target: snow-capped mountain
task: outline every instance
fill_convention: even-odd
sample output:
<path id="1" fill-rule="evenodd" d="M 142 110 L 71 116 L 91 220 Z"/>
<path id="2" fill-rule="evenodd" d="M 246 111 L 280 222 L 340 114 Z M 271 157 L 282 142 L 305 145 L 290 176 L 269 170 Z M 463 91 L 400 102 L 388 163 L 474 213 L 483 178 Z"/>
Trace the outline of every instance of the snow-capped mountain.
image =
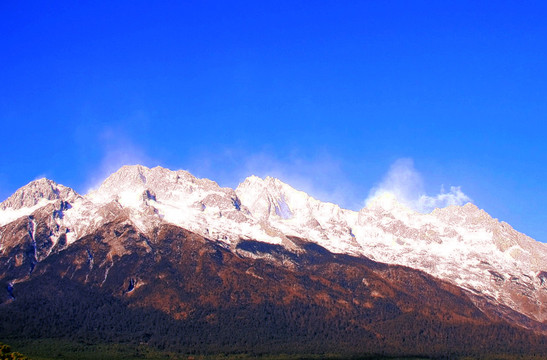
<path id="1" fill-rule="evenodd" d="M 40 219 L 47 219 L 47 229 L 30 225 L 36 262 L 41 261 L 56 249 L 64 249 L 107 224 L 124 218 L 145 234 L 150 234 L 161 224 L 169 223 L 222 243 L 227 248 L 235 250 L 242 241 L 255 240 L 299 251 L 294 237 L 313 242 L 335 253 L 366 257 L 379 262 L 402 265 L 423 271 L 462 288 L 479 307 L 496 306 L 500 314 L 526 327 L 529 321 L 547 325 L 547 245 L 536 241 L 514 230 L 511 226 L 492 217 L 472 204 L 437 209 L 427 214 L 418 213 L 397 202 L 393 196 L 385 194 L 375 199 L 358 212 L 340 208 L 337 204 L 322 202 L 274 178 L 248 177 L 235 189 L 223 188 L 213 181 L 197 178 L 185 171 L 173 171 L 159 167 L 152 168 L 136 165 L 123 167 L 106 179 L 99 188 L 83 196 L 69 188 L 45 179 L 34 181 L 20 189 L 0 205 L 0 251 L 5 254 L 17 245 L 17 238 L 9 235 L 17 232 L 16 222 L 26 219 L 34 224 Z M 41 231 L 48 240 L 38 243 L 34 235 Z"/>

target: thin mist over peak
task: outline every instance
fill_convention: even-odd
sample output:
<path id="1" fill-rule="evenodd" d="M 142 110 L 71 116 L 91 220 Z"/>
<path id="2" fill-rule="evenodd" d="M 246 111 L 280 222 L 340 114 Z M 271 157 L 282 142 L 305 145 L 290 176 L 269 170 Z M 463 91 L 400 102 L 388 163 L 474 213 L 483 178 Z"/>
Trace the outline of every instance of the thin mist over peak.
<path id="1" fill-rule="evenodd" d="M 402 158 L 397 160 L 393 163 L 381 182 L 370 190 L 369 195 L 365 202 L 367 206 L 375 199 L 386 194 L 390 194 L 400 202 L 413 210 L 424 213 L 428 213 L 437 208 L 441 208 L 452 205 L 462 205 L 473 200 L 462 191 L 460 186 L 451 186 L 447 192 L 443 184 L 439 193 L 435 195 L 429 195 L 425 193 L 423 177 L 414 167 L 414 161 L 410 158 Z"/>
<path id="2" fill-rule="evenodd" d="M 302 191 L 319 200 L 330 202 L 350 210 L 359 210 L 363 203 L 356 203 L 354 199 L 363 198 L 359 194 L 359 185 L 349 179 L 341 164 L 330 158 L 322 164 L 316 159 L 308 161 L 301 158 L 297 158 L 290 161 L 284 161 L 262 153 L 246 157 L 239 167 L 235 166 L 230 173 L 222 172 L 216 174 L 213 168 L 203 171 L 192 169 L 186 170 L 196 176 L 207 178 L 220 184 L 235 189 L 243 180 L 241 174 L 245 174 L 244 179 L 254 176 L 263 179 L 272 178 L 277 179 L 297 190 Z M 432 195 L 425 193 L 423 175 L 415 169 L 413 158 L 401 158 L 394 162 L 380 182 L 368 191 L 368 196 L 364 202 L 365 206 L 369 206 L 373 200 L 387 194 L 396 201 L 415 211 L 427 214 L 436 208 L 441 208 L 453 205 L 463 205 L 468 202 L 472 202 L 471 198 L 463 192 L 460 186 L 449 186 L 448 190 L 442 184 L 439 193 Z M 95 190 L 104 180 L 127 164 L 137 165 L 138 163 L 134 161 L 117 167 L 111 166 L 111 171 L 100 179 L 95 178 L 95 187 L 89 190 Z M 104 167 L 101 166 L 100 172 L 104 174 Z M 216 164 L 220 159 L 215 159 L 212 164 Z M 143 166 L 150 166 L 147 161 Z"/>

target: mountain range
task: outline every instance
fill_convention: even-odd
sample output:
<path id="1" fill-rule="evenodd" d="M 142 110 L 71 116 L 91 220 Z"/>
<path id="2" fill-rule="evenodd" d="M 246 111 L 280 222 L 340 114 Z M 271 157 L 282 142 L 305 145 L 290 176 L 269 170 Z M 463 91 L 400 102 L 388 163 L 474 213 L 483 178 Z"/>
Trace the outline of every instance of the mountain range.
<path id="1" fill-rule="evenodd" d="M 444 357 L 501 354 L 547 357 L 547 245 L 526 236 L 472 204 L 440 208 L 425 214 L 410 210 L 389 193 L 377 197 L 359 211 L 346 210 L 333 203 L 322 202 L 274 178 L 247 177 L 236 189 L 224 188 L 210 180 L 197 178 L 188 172 L 134 165 L 122 167 L 86 196 L 46 178 L 25 185 L 0 204 L 0 306 L 0 339 L 59 339 L 97 343 L 131 343 L 187 354 L 198 353 L 308 354 L 383 355 L 406 355 Z"/>

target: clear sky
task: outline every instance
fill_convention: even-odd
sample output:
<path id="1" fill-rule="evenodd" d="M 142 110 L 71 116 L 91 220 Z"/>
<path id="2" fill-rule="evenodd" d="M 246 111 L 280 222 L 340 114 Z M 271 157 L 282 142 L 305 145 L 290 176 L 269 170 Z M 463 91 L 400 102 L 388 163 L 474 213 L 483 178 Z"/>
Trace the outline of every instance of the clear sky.
<path id="1" fill-rule="evenodd" d="M 134 163 L 188 170 L 198 176 L 211 178 L 222 185 L 234 187 L 249 174 L 276 176 L 320 199 L 335 202 L 347 208 L 359 209 L 376 189 L 395 182 L 411 200 L 423 195 L 436 200 L 443 185 L 445 195 L 467 197 L 487 212 L 540 241 L 547 242 L 547 2 L 536 1 L 133 1 L 0 1 L 0 198 L 4 199 L 30 181 L 44 176 L 85 193 L 121 165 Z"/>

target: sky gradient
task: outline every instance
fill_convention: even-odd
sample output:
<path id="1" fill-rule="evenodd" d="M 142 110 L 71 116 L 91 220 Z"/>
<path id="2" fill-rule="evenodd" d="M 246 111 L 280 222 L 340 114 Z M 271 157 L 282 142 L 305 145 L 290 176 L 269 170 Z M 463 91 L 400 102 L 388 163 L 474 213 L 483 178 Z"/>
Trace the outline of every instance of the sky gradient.
<path id="1" fill-rule="evenodd" d="M 233 188 L 248 175 L 275 176 L 316 197 L 358 210 L 375 189 L 389 181 L 394 169 L 403 168 L 414 182 L 404 189 L 412 199 L 424 195 L 433 198 L 455 186 L 479 207 L 539 241 L 547 242 L 547 140 L 547 3 L 541 2 L 412 1 L 366 2 L 344 1 L 296 2 L 275 1 L 221 2 L 212 1 L 150 2 L 136 1 L 62 3 L 4 1 L 0 3 L 0 115 L 2 138 L 0 144 L 0 202 L 26 183 L 44 176 L 85 193 L 122 165 L 138 163 L 185 170 Z"/>

